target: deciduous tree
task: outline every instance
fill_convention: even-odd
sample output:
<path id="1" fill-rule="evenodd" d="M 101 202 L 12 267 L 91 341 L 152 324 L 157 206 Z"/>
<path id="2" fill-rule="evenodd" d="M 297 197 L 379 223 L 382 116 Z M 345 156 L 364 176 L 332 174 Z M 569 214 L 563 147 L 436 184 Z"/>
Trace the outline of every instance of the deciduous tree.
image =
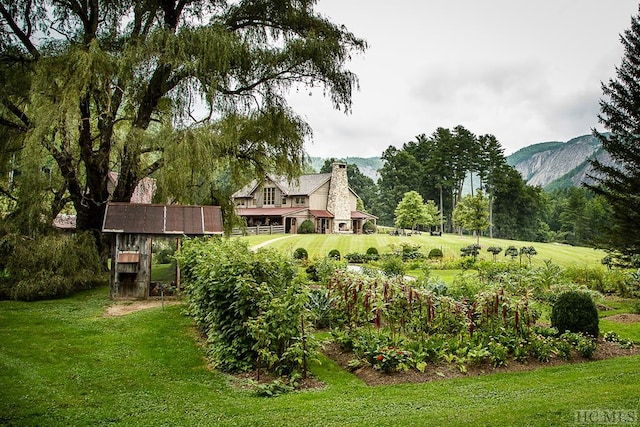
<path id="1" fill-rule="evenodd" d="M 489 220 L 488 201 L 483 192 L 480 189 L 475 196 L 467 195 L 457 204 L 453 214 L 453 218 L 454 224 L 470 231 L 474 231 L 477 236 L 477 243 L 479 243 L 480 233 L 489 227 Z"/>
<path id="2" fill-rule="evenodd" d="M 31 0 L 0 1 L 0 68 L 16 84 L 0 90 L 0 127 L 3 135 L 11 133 L 29 153 L 53 159 L 52 181 L 59 184 L 54 190 L 69 198 L 77 214 L 77 227 L 84 230 L 99 230 L 109 193 L 107 187 L 109 171 L 120 173 L 112 200 L 128 202 L 139 180 L 150 175 L 159 179 L 160 197 L 182 201 L 215 200 L 230 209 L 228 196 L 233 188 L 251 178 L 271 171 L 295 177 L 304 165 L 303 141 L 312 133 L 308 126 L 288 105 L 284 95 L 293 85 L 322 86 L 336 108 L 350 111 L 352 92 L 357 86 L 356 76 L 344 67 L 352 54 L 366 49 L 365 42 L 313 10 L 316 0 L 243 0 L 231 2 L 195 0 L 126 1 L 122 2 L 49 0 L 35 2 Z M 26 174 L 25 154 L 19 157 L 20 168 Z"/>
<path id="3" fill-rule="evenodd" d="M 422 197 L 417 191 L 411 191 L 406 193 L 395 210 L 396 226 L 402 228 L 415 229 L 417 225 L 423 225 L 429 227 L 437 223 L 439 220 L 438 216 L 439 212 L 434 202 L 430 200 L 425 204 Z"/>

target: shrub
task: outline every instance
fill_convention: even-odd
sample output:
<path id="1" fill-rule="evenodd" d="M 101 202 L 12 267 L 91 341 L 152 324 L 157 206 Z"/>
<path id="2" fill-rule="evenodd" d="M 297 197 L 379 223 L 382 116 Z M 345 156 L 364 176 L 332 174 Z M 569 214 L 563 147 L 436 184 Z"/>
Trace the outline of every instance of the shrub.
<path id="1" fill-rule="evenodd" d="M 596 306 L 591 296 L 585 292 L 573 291 L 568 291 L 559 295 L 555 303 L 552 308 L 551 317 L 552 326 L 562 333 L 566 331 L 577 333 L 585 333 L 597 339 L 599 332 L 599 320 Z"/>
<path id="2" fill-rule="evenodd" d="M 156 255 L 156 262 L 159 264 L 170 264 L 174 261 L 173 256 L 175 251 L 171 248 L 164 248 L 157 252 Z"/>
<path id="3" fill-rule="evenodd" d="M 357 253 L 349 253 L 344 256 L 344 258 L 350 263 L 365 263 L 368 259 L 368 258 L 365 254 Z"/>
<path id="4" fill-rule="evenodd" d="M 307 260 L 308 258 L 308 253 L 305 248 L 300 247 L 296 249 L 295 249 L 293 253 L 293 258 L 297 260 Z"/>
<path id="5" fill-rule="evenodd" d="M 505 257 L 508 256 L 510 256 L 513 261 L 517 256 L 518 258 L 519 253 L 518 249 L 514 246 L 509 246 L 505 251 L 504 253 Z"/>
<path id="6" fill-rule="evenodd" d="M 193 316 L 200 331 L 206 335 L 213 364 L 222 371 L 239 372 L 254 369 L 264 369 L 282 375 L 289 375 L 304 368 L 306 359 L 314 354 L 316 346 L 312 336 L 305 336 L 302 319 L 307 319 L 306 324 L 310 324 L 308 306 L 308 293 L 301 281 L 296 278 L 297 269 L 290 259 L 275 251 L 262 249 L 256 252 L 251 251 L 246 243 L 239 240 L 204 239 L 185 240 L 182 250 L 176 257 L 182 269 L 189 313 Z"/>
<path id="7" fill-rule="evenodd" d="M 372 222 L 374 221 L 366 221 L 363 225 L 363 231 L 367 233 L 375 233 L 376 231 L 376 225 Z"/>
<path id="8" fill-rule="evenodd" d="M 25 240 L 20 236 L 8 235 L 3 238 L 4 245 L 12 247 L 10 254 L 3 261 L 5 265 L 5 274 L 0 284 L 0 297 L 22 300 L 32 300 L 52 298 L 66 296 L 76 291 L 90 288 L 108 283 L 108 275 L 103 274 L 102 265 L 93 236 L 89 233 L 81 233 L 71 236 L 54 235 L 41 237 L 31 240 Z"/>
<path id="9" fill-rule="evenodd" d="M 314 226 L 312 221 L 307 219 L 303 221 L 300 225 L 298 229 L 298 233 L 301 234 L 313 234 L 315 231 Z"/>
<path id="10" fill-rule="evenodd" d="M 475 259 L 478 255 L 481 249 L 480 245 L 476 244 L 471 244 L 471 245 L 464 247 L 463 246 L 460 250 L 463 257 L 467 257 L 471 256 Z"/>
<path id="11" fill-rule="evenodd" d="M 381 267 L 382 271 L 389 277 L 398 276 L 402 276 L 406 273 L 406 268 L 404 263 L 401 257 L 397 256 L 389 256 L 384 259 Z"/>
<path id="12" fill-rule="evenodd" d="M 380 256 L 378 251 L 376 248 L 372 247 L 370 248 L 368 248 L 366 255 L 367 261 L 375 261 L 379 260 Z"/>
<path id="13" fill-rule="evenodd" d="M 493 258 L 494 263 L 496 260 L 497 255 L 502 251 L 502 248 L 500 247 L 490 246 L 492 247 L 487 248 L 487 251 L 492 254 Z"/>
<path id="14" fill-rule="evenodd" d="M 341 259 L 341 255 L 338 249 L 333 249 L 328 253 L 328 257 L 336 260 L 340 260 Z"/>
<path id="15" fill-rule="evenodd" d="M 434 248 L 433 250 L 432 248 L 428 254 L 428 259 L 442 259 L 443 257 L 443 252 L 442 250 L 438 248 Z"/>

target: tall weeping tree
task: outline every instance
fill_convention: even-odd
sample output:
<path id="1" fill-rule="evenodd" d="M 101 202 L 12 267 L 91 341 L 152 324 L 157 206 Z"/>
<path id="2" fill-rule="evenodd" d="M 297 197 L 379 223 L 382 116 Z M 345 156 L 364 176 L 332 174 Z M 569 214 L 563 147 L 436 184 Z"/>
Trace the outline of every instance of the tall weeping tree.
<path id="1" fill-rule="evenodd" d="M 624 48 L 624 54 L 620 66 L 616 68 L 617 78 L 610 79 L 608 83 L 602 85 L 604 98 L 600 102 L 599 122 L 611 133 L 605 134 L 594 130 L 594 135 L 600 139 L 602 145 L 613 161 L 612 165 L 596 160 L 592 161 L 593 170 L 591 176 L 597 184 L 587 186 L 597 194 L 602 195 L 612 206 L 612 219 L 607 241 L 603 243 L 606 248 L 619 252 L 624 258 L 640 253 L 640 195 L 638 191 L 640 187 L 640 14 L 631 19 L 631 27 L 624 32 L 620 38 Z"/>
<path id="2" fill-rule="evenodd" d="M 138 182 L 147 176 L 157 177 L 163 198 L 181 201 L 215 201 L 230 209 L 229 195 L 232 189 L 253 177 L 273 172 L 294 176 L 300 173 L 305 161 L 303 142 L 311 133 L 309 126 L 289 107 L 284 95 L 294 86 L 322 87 L 336 108 L 350 111 L 353 90 L 357 88 L 357 77 L 344 67 L 352 55 L 367 49 L 364 41 L 314 11 L 315 0 L 172 0 L 111 2 L 99 0 L 0 0 L 0 72 L 17 84 L 0 89 L 0 132 L 19 140 L 19 147 L 40 155 L 44 164 L 49 157 L 53 164 L 47 189 L 60 204 L 67 198 L 77 213 L 77 228 L 83 230 L 99 231 L 109 194 L 107 186 L 109 171 L 119 172 L 119 180 L 112 196 L 114 201 L 129 201 Z M 22 155 L 17 158 L 18 169 L 40 171 L 42 167 L 22 167 L 28 156 Z"/>

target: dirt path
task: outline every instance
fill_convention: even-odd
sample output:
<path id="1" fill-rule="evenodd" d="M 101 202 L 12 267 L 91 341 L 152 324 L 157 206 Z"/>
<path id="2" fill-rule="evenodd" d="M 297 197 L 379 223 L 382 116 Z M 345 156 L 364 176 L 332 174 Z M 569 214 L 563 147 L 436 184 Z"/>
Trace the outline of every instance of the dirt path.
<path id="1" fill-rule="evenodd" d="M 293 234 L 289 234 L 284 236 L 283 236 L 269 240 L 253 246 L 251 248 L 253 251 L 257 250 L 274 242 L 284 239 L 294 236 Z"/>
<path id="2" fill-rule="evenodd" d="M 136 301 L 118 302 L 108 307 L 103 315 L 105 317 L 114 317 L 126 315 L 138 311 L 162 306 L 162 300 L 147 300 L 145 301 Z M 164 300 L 164 306 L 180 304 L 180 301 L 172 300 Z"/>

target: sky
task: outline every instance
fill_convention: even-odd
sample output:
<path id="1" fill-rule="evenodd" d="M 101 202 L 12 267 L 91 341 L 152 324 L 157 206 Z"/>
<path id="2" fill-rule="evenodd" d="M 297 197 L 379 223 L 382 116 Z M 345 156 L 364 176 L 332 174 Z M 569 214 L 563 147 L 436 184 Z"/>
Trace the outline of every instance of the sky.
<path id="1" fill-rule="evenodd" d="M 438 127 L 452 128 L 460 124 L 477 135 L 492 134 L 499 140 L 507 155 L 532 144 L 550 141 L 564 141 L 590 133 L 592 128 L 604 130 L 598 123 L 599 101 L 602 97 L 601 83 L 616 77 L 615 70 L 624 54 L 619 36 L 630 26 L 632 16 L 638 15 L 638 0 L 360 0 L 319 0 L 315 9 L 336 24 L 342 24 L 357 36 L 366 40 L 369 46 L 365 53 L 354 56 L 346 67 L 358 75 L 360 90 L 354 93 L 351 114 L 334 110 L 331 101 L 318 90 L 292 91 L 288 98 L 292 107 L 313 129 L 313 137 L 306 145 L 307 154 L 316 157 L 378 157 L 389 146 L 400 147 L 421 134 L 431 135 Z"/>

